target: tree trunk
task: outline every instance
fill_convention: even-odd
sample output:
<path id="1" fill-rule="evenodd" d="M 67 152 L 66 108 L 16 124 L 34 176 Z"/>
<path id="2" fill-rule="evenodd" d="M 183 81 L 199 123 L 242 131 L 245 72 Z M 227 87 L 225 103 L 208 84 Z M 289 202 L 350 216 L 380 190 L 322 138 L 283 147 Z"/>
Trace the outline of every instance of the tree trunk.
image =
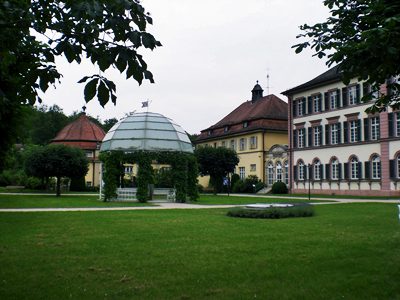
<path id="1" fill-rule="evenodd" d="M 56 196 L 58 197 L 60 196 L 61 184 L 61 177 L 57 177 L 56 192 Z"/>

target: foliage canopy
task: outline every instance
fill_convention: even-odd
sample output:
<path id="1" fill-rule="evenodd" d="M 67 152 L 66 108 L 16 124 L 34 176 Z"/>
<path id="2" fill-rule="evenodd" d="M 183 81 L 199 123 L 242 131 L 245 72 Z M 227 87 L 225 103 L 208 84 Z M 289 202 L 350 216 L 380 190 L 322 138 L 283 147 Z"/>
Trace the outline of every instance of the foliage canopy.
<path id="1" fill-rule="evenodd" d="M 302 42 L 293 46 L 298 54 L 308 46 L 315 51 L 315 56 L 322 58 L 327 57 L 327 65 L 339 64 L 343 75 L 343 81 L 347 84 L 351 79 L 356 77 L 360 80 L 365 80 L 372 86 L 371 93 L 363 99 L 370 100 L 374 92 L 379 90 L 381 85 L 386 83 L 389 91 L 388 95 L 381 95 L 368 110 L 371 112 L 382 111 L 388 106 L 399 108 L 400 85 L 397 77 L 400 73 L 400 2 L 388 0 L 324 0 L 323 4 L 330 9 L 331 16 L 324 22 L 311 25 L 304 24 L 299 28 L 304 32 L 296 37 L 301 38 Z"/>

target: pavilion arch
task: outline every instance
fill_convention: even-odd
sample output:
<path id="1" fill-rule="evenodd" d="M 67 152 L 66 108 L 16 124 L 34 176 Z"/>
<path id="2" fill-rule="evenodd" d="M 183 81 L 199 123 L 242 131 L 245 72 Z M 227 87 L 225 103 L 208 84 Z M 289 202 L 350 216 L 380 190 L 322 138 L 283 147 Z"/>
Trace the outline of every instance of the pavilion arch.
<path id="1" fill-rule="evenodd" d="M 197 163 L 193 153 L 193 148 L 189 139 L 185 131 L 178 125 L 171 120 L 158 113 L 144 112 L 131 114 L 113 126 L 103 139 L 100 158 L 103 163 L 103 177 L 104 187 L 101 192 L 105 201 L 115 199 L 117 195 L 116 191 L 118 187 L 119 181 L 124 164 L 138 164 L 137 181 L 137 199 L 142 202 L 149 200 L 149 185 L 152 184 L 153 172 L 152 163 L 171 165 L 173 176 L 173 182 L 176 193 L 176 202 L 185 202 L 188 196 L 192 201 L 198 198 L 197 188 L 197 173 L 198 175 Z"/>

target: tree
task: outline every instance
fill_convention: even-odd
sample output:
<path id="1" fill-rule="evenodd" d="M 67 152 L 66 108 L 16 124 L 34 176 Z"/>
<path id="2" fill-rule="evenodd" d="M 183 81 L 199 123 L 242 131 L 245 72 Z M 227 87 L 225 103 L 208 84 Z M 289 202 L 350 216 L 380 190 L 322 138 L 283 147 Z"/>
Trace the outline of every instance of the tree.
<path id="1" fill-rule="evenodd" d="M 215 193 L 222 188 L 223 177 L 227 176 L 227 174 L 233 172 L 236 166 L 239 162 L 239 158 L 234 150 L 222 147 L 217 148 L 209 147 L 200 147 L 195 150 L 195 155 L 198 161 L 200 174 L 204 176 L 210 175 L 210 182 L 212 183 Z"/>
<path id="2" fill-rule="evenodd" d="M 50 145 L 41 147 L 37 147 L 31 150 L 29 154 L 27 155 L 25 163 L 25 169 L 27 174 L 33 176 L 41 178 L 56 177 L 57 180 L 56 195 L 60 197 L 61 183 L 61 177 L 78 178 L 85 175 L 88 171 L 88 161 L 84 152 L 80 149 L 58 144 L 60 145 Z"/>
<path id="3" fill-rule="evenodd" d="M 374 92 L 378 91 L 382 84 L 386 83 L 389 91 L 388 95 L 381 95 L 367 111 L 371 112 L 384 111 L 388 105 L 396 108 L 400 108 L 400 85 L 397 77 L 400 73 L 400 2 L 388 0 L 324 0 L 323 4 L 330 9 L 331 16 L 324 22 L 313 25 L 312 26 L 305 24 L 299 27 L 304 32 L 296 37 L 307 40 L 293 46 L 298 54 L 304 49 L 309 47 L 315 51 L 314 55 L 320 58 L 327 57 L 327 65 L 339 64 L 343 75 L 343 83 L 348 84 L 351 79 L 356 77 L 360 80 L 366 80 L 371 86 L 371 93 L 362 99 L 366 101 L 371 99 Z"/>
<path id="4" fill-rule="evenodd" d="M 115 118 L 110 118 L 112 119 L 107 119 L 105 120 L 103 125 L 102 126 L 103 129 L 106 133 L 119 121 Z"/>
<path id="5" fill-rule="evenodd" d="M 0 164 L 7 150 L 16 139 L 22 106 L 41 102 L 40 93 L 46 91 L 49 86 L 59 82 L 62 76 L 58 71 L 55 64 L 55 57 L 64 55 L 69 63 L 75 62 L 79 64 L 84 56 L 98 66 L 101 72 L 81 79 L 79 83 L 87 82 L 84 89 L 84 98 L 87 103 L 96 96 L 102 107 L 110 101 L 116 104 L 116 85 L 101 74 L 109 68 L 116 68 L 128 78 L 134 78 L 140 85 L 144 79 L 154 82 L 152 73 L 148 69 L 143 57 L 137 51 L 141 46 L 152 50 L 162 44 L 146 31 L 148 24 L 152 24 L 152 19 L 138 0 L 82 0 L 78 1 L 66 0 L 49 0 L 45 1 L 37 0 L 26 1 L 20 0 L 0 1 L 0 136 Z"/>

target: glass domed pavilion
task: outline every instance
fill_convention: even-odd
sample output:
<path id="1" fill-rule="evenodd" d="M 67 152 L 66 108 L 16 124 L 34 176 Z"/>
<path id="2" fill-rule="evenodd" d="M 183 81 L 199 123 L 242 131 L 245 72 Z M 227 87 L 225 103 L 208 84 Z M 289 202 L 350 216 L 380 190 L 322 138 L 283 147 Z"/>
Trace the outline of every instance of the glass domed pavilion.
<path id="1" fill-rule="evenodd" d="M 104 186 L 104 200 L 119 198 L 118 178 L 116 179 L 121 172 L 120 168 L 124 164 L 134 164 L 138 165 L 137 179 L 137 193 L 135 192 L 137 199 L 144 202 L 149 199 L 149 184 L 151 184 L 152 165 L 155 161 L 160 164 L 165 164 L 170 165 L 175 175 L 173 179 L 174 185 L 176 192 L 176 200 L 180 202 L 185 202 L 188 195 L 191 198 L 197 198 L 197 166 L 193 153 L 193 147 L 186 132 L 177 124 L 172 120 L 158 113 L 147 112 L 132 113 L 114 125 L 105 136 L 102 142 L 100 150 L 102 154 L 105 175 L 116 174 L 113 176 L 103 176 Z M 196 196 L 192 196 L 194 192 Z"/>

